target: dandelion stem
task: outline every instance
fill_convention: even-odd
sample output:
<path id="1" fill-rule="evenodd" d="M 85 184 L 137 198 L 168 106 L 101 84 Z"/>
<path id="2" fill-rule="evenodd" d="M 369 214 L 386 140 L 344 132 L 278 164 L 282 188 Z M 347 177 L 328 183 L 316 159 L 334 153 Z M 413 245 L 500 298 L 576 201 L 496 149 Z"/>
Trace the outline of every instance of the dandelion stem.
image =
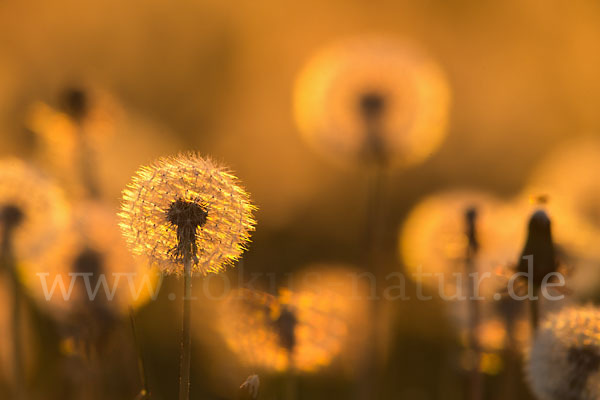
<path id="1" fill-rule="evenodd" d="M 81 176 L 85 189 L 90 197 L 96 199 L 100 197 L 100 191 L 97 177 L 94 172 L 94 168 L 92 162 L 92 152 L 86 140 L 86 135 L 82 126 L 82 122 L 78 122 L 78 129 L 79 133 L 78 137 L 80 150 L 79 155 L 79 164 Z"/>
<path id="2" fill-rule="evenodd" d="M 293 371 L 288 371 L 285 375 L 283 385 L 284 383 L 284 387 L 283 400 L 295 400 L 298 398 L 297 393 L 297 381 Z"/>
<path id="3" fill-rule="evenodd" d="M 466 221 L 466 230 L 468 241 L 465 258 L 465 269 L 467 282 L 468 296 L 467 302 L 469 311 L 469 348 L 473 355 L 473 363 L 469 380 L 469 398 L 473 400 L 481 400 L 483 397 L 483 385 L 482 376 L 480 371 L 481 353 L 477 332 L 480 321 L 480 312 L 476 297 L 477 290 L 475 286 L 478 282 L 475 274 L 471 283 L 471 276 L 477 272 L 476 263 L 476 256 L 478 249 L 478 244 L 476 230 L 476 221 L 477 213 L 475 209 L 471 208 L 465 213 Z"/>
<path id="4" fill-rule="evenodd" d="M 138 369 L 139 375 L 142 385 L 142 389 L 138 395 L 137 399 L 143 399 L 149 397 L 149 390 L 147 382 L 147 378 L 145 370 L 145 361 L 143 355 L 142 347 L 140 342 L 135 320 L 135 315 L 133 307 L 129 306 L 129 311 L 131 324 L 133 337 L 136 348 L 137 356 Z"/>
<path id="5" fill-rule="evenodd" d="M 537 298 L 538 296 L 538 289 L 536 285 L 534 285 L 532 290 L 533 296 L 529 301 L 529 305 L 530 313 L 529 312 L 531 330 L 533 336 L 536 332 L 538 327 L 539 321 L 539 302 Z"/>
<path id="6" fill-rule="evenodd" d="M 192 273 L 191 269 L 192 257 L 191 251 L 184 251 L 183 261 L 184 267 L 184 287 L 183 310 L 182 336 L 181 349 L 180 377 L 179 400 L 189 400 L 190 381 L 191 347 L 191 306 L 192 284 Z"/>
<path id="7" fill-rule="evenodd" d="M 13 354 L 14 376 L 14 399 L 19 400 L 25 398 L 24 389 L 23 362 L 22 346 L 21 315 L 22 299 L 21 288 L 16 269 L 16 264 L 13 252 L 12 237 L 14 228 L 20 221 L 22 216 L 18 210 L 6 206 L 0 213 L 0 217 L 3 221 L 3 232 L 1 242 L 1 256 L 2 266 L 7 272 L 11 278 L 13 294 L 12 323 Z M 17 219 L 12 220 L 8 213 L 15 212 L 18 214 L 11 215 Z"/>
<path id="8" fill-rule="evenodd" d="M 378 279 L 383 272 L 381 244 L 383 240 L 384 226 L 384 203 L 386 178 L 383 163 L 377 163 L 371 173 L 368 184 L 367 217 L 365 232 L 366 261 L 370 272 Z M 359 399 L 370 399 L 378 397 L 378 390 L 377 378 L 381 375 L 377 345 L 378 328 L 381 315 L 381 309 L 375 297 L 370 303 L 370 313 L 374 320 L 369 326 L 369 334 L 368 347 L 365 353 L 365 359 L 360 372 L 361 378 L 357 395 Z"/>

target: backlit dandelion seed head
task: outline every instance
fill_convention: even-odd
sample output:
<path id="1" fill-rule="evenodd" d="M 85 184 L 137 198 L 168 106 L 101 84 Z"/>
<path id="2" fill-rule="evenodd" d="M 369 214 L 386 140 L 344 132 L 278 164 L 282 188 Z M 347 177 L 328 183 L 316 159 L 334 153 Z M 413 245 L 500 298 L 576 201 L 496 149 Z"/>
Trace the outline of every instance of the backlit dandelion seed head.
<path id="1" fill-rule="evenodd" d="M 120 120 L 122 112 L 108 95 L 97 90 L 87 91 L 76 88 L 70 88 L 61 94 L 59 104 L 56 108 L 44 102 L 37 102 L 31 105 L 26 121 L 27 128 L 33 132 L 36 143 L 35 159 L 46 170 L 51 171 L 63 185 L 67 191 L 80 197 L 85 191 L 84 185 L 75 166 L 80 165 L 80 157 L 98 159 L 107 139 L 115 133 L 115 120 Z"/>
<path id="2" fill-rule="evenodd" d="M 294 101 L 294 112 L 299 129 L 305 138 L 318 152 L 343 164 L 364 163 L 377 163 L 392 165 L 417 163 L 427 157 L 439 146 L 445 135 L 450 98 L 448 84 L 439 66 L 414 45 L 389 38 L 373 37 L 347 40 L 322 50 L 313 57 L 300 74 L 295 86 Z"/>
<path id="3" fill-rule="evenodd" d="M 455 289 L 466 282 L 465 267 L 465 259 L 469 240 L 464 213 L 473 208 L 477 210 L 476 224 L 478 248 L 475 261 L 478 272 L 494 274 L 498 268 L 507 268 L 513 265 L 519 256 L 526 232 L 523 226 L 527 214 L 526 207 L 517 206 L 508 202 L 503 202 L 486 193 L 474 191 L 457 190 L 438 194 L 426 198 L 413 208 L 401 229 L 399 243 L 401 255 L 411 278 L 416 277 L 417 273 L 430 274 L 421 276 L 422 283 L 428 287 L 448 289 L 445 295 L 452 295 L 457 293 Z M 482 283 L 481 289 L 484 296 L 494 290 L 500 281 L 489 279 Z"/>
<path id="4" fill-rule="evenodd" d="M 313 372 L 331 364 L 335 358 L 351 359 L 342 353 L 354 351 L 354 356 L 358 350 L 349 345 L 357 342 L 352 340 L 359 338 L 364 327 L 365 308 L 356 307 L 359 302 L 351 298 L 344 285 L 333 287 L 327 284 L 332 282 L 328 280 L 310 288 L 304 287 L 297 290 L 281 289 L 277 297 L 263 292 L 246 289 L 235 290 L 224 303 L 220 312 L 220 329 L 227 344 L 243 363 L 256 368 L 275 371 L 293 370 L 299 372 Z M 366 299 L 362 292 L 356 296 L 362 300 Z M 343 278 L 335 282 L 345 282 Z"/>
<path id="5" fill-rule="evenodd" d="M 53 242 L 68 220 L 68 207 L 61 190 L 34 168 L 20 160 L 12 158 L 0 160 L 0 217 L 3 222 L 0 226 L 1 231 L 9 218 L 15 225 L 12 240 L 17 260 L 37 256 L 45 251 Z"/>
<path id="6" fill-rule="evenodd" d="M 532 344 L 527 365 L 527 372 L 532 390 L 540 400 L 591 400 L 600 398 L 600 311 L 593 307 L 569 307 L 551 316 L 542 324 Z"/>
<path id="7" fill-rule="evenodd" d="M 127 313 L 130 306 L 139 307 L 148 301 L 156 289 L 158 275 L 158 271 L 148 268 L 147 264 L 131 254 L 121 233 L 114 212 L 99 203 L 91 202 L 84 202 L 73 209 L 69 227 L 61 236 L 55 245 L 38 258 L 25 260 L 20 271 L 23 282 L 28 291 L 40 306 L 58 319 L 64 319 L 82 310 L 99 307 L 105 312 L 116 316 Z M 46 283 L 48 291 L 57 280 L 61 280 L 68 291 L 72 279 L 76 279 L 72 292 L 66 299 L 58 286 L 48 299 L 42 283 L 42 278 Z M 91 299 L 85 284 L 83 274 L 88 274 L 91 291 L 98 289 L 95 297 Z M 105 289 L 101 280 L 105 280 L 109 293 Z"/>
<path id="8" fill-rule="evenodd" d="M 122 231 L 135 254 L 146 256 L 164 272 L 178 274 L 182 272 L 182 257 L 185 245 L 180 238 L 185 236 L 192 241 L 193 271 L 205 274 L 219 272 L 238 259 L 246 247 L 255 224 L 252 213 L 255 208 L 250 202 L 249 196 L 240 186 L 236 177 L 210 159 L 191 154 L 167 158 L 161 158 L 153 165 L 140 168 L 123 194 L 123 201 L 120 214 Z"/>

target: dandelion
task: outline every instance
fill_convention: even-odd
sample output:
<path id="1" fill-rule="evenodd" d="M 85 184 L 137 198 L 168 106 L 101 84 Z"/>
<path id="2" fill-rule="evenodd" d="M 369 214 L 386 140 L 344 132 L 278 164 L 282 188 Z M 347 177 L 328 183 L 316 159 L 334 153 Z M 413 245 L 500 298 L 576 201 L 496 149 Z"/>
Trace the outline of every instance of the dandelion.
<path id="1" fill-rule="evenodd" d="M 120 112 L 107 95 L 97 90 L 87 90 L 77 87 L 68 87 L 61 92 L 56 107 L 42 102 L 35 102 L 30 108 L 26 123 L 29 129 L 35 134 L 36 144 L 36 157 L 46 170 L 52 171 L 69 191 L 77 197 L 98 197 L 100 193 L 100 187 L 96 174 L 97 165 L 93 162 L 99 158 L 101 150 L 107 138 L 113 134 L 114 130 L 113 117 Z"/>
<path id="2" fill-rule="evenodd" d="M 157 270 L 148 269 L 147 264 L 138 257 L 132 256 L 120 231 L 117 220 L 113 212 L 102 204 L 94 202 L 84 202 L 74 207 L 68 227 L 53 246 L 40 257 L 25 260 L 21 273 L 22 280 L 31 295 L 41 307 L 59 320 L 64 321 L 84 312 L 91 312 L 97 316 L 116 318 L 127 313 L 130 306 L 139 307 L 149 300 L 156 289 L 157 281 Z M 75 282 L 73 293 L 66 297 L 57 288 L 48 299 L 49 292 L 45 293 L 43 281 L 47 290 L 56 282 L 63 282 L 65 287 L 69 288 L 72 278 Z"/>
<path id="3" fill-rule="evenodd" d="M 298 127 L 308 143 L 319 152 L 344 164 L 361 163 L 384 165 L 403 165 L 416 163 L 428 157 L 440 144 L 445 134 L 449 103 L 449 89 L 443 73 L 437 65 L 415 46 L 386 37 L 371 37 L 347 40 L 318 52 L 301 72 L 295 86 L 294 111 Z"/>
<path id="4" fill-rule="evenodd" d="M 239 258 L 249 240 L 249 234 L 254 228 L 253 209 L 248 194 L 239 186 L 236 178 L 226 170 L 209 159 L 204 159 L 194 155 L 160 159 L 154 166 L 141 168 L 125 191 L 121 214 L 121 228 L 134 253 L 146 256 L 168 274 L 181 274 L 183 258 L 188 253 L 192 259 L 192 270 L 203 275 L 219 272 Z"/>
<path id="5" fill-rule="evenodd" d="M 349 360 L 358 355 L 360 346 L 359 342 L 364 339 L 365 317 L 366 313 L 365 294 L 358 285 L 353 298 L 351 277 L 343 275 L 349 271 L 337 270 L 312 275 L 312 282 L 293 290 L 281 287 L 277 297 L 257 290 L 239 289 L 233 292 L 222 305 L 219 327 L 227 344 L 243 363 L 254 368 L 261 368 L 268 371 L 285 372 L 314 372 L 331 364 L 335 357 L 341 357 Z"/>
<path id="6" fill-rule="evenodd" d="M 68 207 L 62 192 L 57 187 L 34 168 L 19 159 L 10 159 L 0 160 L 0 214 L 2 221 L 0 227 L 6 239 L 10 239 L 14 252 L 14 256 L 19 260 L 37 256 L 43 253 L 53 242 L 58 233 L 64 228 L 68 219 Z"/>
<path id="7" fill-rule="evenodd" d="M 191 271 L 204 275 L 219 272 L 236 261 L 245 248 L 255 224 L 252 214 L 254 209 L 247 194 L 239 185 L 236 178 L 224 168 L 219 166 L 209 159 L 205 159 L 193 154 L 159 159 L 154 165 L 140 168 L 128 188 L 124 190 L 120 226 L 133 252 L 145 256 L 167 274 L 184 275 L 184 295 L 183 328 L 180 391 L 180 400 L 189 399 L 189 375 L 191 342 L 190 325 Z"/>
<path id="8" fill-rule="evenodd" d="M 530 385 L 535 395 L 541 400 L 591 400 L 600 398 L 600 313 L 595 307 L 569 307 L 551 316 L 541 324 L 533 342 L 528 356 L 527 371 Z"/>
<path id="9" fill-rule="evenodd" d="M 435 194 L 421 201 L 409 214 L 400 230 L 399 241 L 400 252 L 410 277 L 415 279 L 424 286 L 434 290 L 441 289 L 446 296 L 465 296 L 469 294 L 460 291 L 466 281 L 465 266 L 466 252 L 469 247 L 476 246 L 476 252 L 473 256 L 475 261 L 475 269 L 481 277 L 485 274 L 492 274 L 500 267 L 507 267 L 513 264 L 519 253 L 519 239 L 523 234 L 519 217 L 523 212 L 520 207 L 516 207 L 508 202 L 503 202 L 484 192 L 461 190 Z M 477 210 L 477 234 L 476 241 L 470 238 L 469 231 L 465 229 L 465 211 L 470 209 Z M 487 279 L 482 282 L 480 295 L 485 297 L 496 291 L 498 282 L 492 279 Z"/>
<path id="10" fill-rule="evenodd" d="M 1 241 L 0 246 L 1 268 L 12 278 L 13 304 L 12 324 L 13 354 L 15 377 L 15 398 L 23 397 L 22 336 L 20 330 L 21 323 L 22 301 L 21 288 L 16 267 L 18 261 L 42 253 L 52 242 L 54 237 L 62 228 L 64 222 L 66 205 L 60 191 L 35 170 L 20 160 L 14 159 L 0 160 L 0 227 Z"/>

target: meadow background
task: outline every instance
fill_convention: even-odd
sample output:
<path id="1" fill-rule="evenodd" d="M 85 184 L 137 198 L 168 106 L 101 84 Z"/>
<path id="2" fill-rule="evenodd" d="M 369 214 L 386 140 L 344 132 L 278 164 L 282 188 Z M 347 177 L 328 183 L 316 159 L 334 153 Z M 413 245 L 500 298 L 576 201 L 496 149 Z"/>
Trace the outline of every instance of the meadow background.
<path id="1" fill-rule="evenodd" d="M 265 0 L 251 2 L 197 1 L 23 1 L 2 1 L 0 11 L 0 155 L 32 155 L 32 135 L 25 126 L 30 105 L 39 100 L 54 104 L 61 87 L 83 84 L 107 91 L 122 113 L 107 150 L 97 165 L 105 199 L 115 206 L 135 169 L 159 156 L 191 149 L 227 162 L 241 179 L 258 207 L 258 226 L 242 266 L 246 272 L 274 272 L 280 277 L 314 262 L 328 261 L 360 264 L 365 257 L 359 244 L 363 238 L 367 182 L 365 173 L 357 169 L 339 169 L 312 152 L 299 137 L 292 115 L 292 90 L 297 74 L 309 57 L 322 46 L 346 37 L 375 33 L 394 34 L 417 41 L 441 65 L 448 79 L 452 97 L 448 135 L 439 150 L 423 163 L 395 172 L 391 178 L 385 244 L 387 269 L 402 270 L 397 243 L 398 228 L 411 207 L 426 195 L 448 188 L 470 186 L 508 197 L 520 192 L 532 168 L 551 150 L 567 139 L 600 133 L 600 4 L 594 1 L 560 2 L 516 1 L 366 1 L 346 0 L 285 2 Z M 396 302 L 388 307 L 390 335 L 385 344 L 387 362 L 381 379 L 383 399 L 463 399 L 466 374 L 455 360 L 461 345 L 441 302 Z M 146 354 L 149 384 L 155 399 L 170 399 L 177 390 L 179 338 L 179 301 L 170 301 L 166 296 L 178 282 L 168 277 L 160 297 L 139 310 L 140 341 Z M 219 339 L 194 342 L 192 398 L 228 398 L 250 372 L 238 364 Z M 35 314 L 35 368 L 30 377 L 37 399 L 66 399 L 69 383 L 58 372 L 59 340 L 46 316 Z M 105 381 L 115 398 L 132 399 L 138 389 L 134 353 L 106 353 Z M 332 371 L 300 377 L 301 399 L 350 398 L 354 386 L 348 376 Z M 489 399 L 502 399 L 502 374 L 486 377 Z M 269 390 L 279 378 L 265 376 L 263 398 L 277 398 Z M 118 342 L 131 341 L 128 322 L 124 321 Z M 198 310 L 192 318 L 201 320 L 203 313 Z M 524 384 L 521 398 L 529 398 Z M 236 269 L 227 272 L 235 281 Z"/>

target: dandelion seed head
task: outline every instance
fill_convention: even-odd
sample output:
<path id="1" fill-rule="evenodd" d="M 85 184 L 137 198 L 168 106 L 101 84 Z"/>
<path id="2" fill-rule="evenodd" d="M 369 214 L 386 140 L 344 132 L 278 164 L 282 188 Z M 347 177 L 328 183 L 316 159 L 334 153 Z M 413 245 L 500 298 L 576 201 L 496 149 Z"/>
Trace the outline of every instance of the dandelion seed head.
<path id="1" fill-rule="evenodd" d="M 0 161 L 0 223 L 0 230 L 10 229 L 15 253 L 17 260 L 36 256 L 44 252 L 53 242 L 59 233 L 66 226 L 68 219 L 68 206 L 60 189 L 34 168 L 19 159 L 5 159 Z"/>
<path id="2" fill-rule="evenodd" d="M 557 314 L 551 315 L 542 325 L 536 335 L 528 356 L 527 373 L 532 390 L 540 400 L 592 400 L 600 397 L 600 312 L 594 306 L 565 308 Z"/>
<path id="3" fill-rule="evenodd" d="M 87 162 L 103 157 L 102 150 L 107 146 L 106 140 L 116 133 L 116 125 L 115 120 L 121 123 L 123 118 L 123 112 L 108 95 L 98 90 L 84 90 L 75 87 L 65 89 L 60 95 L 56 107 L 42 102 L 36 102 L 31 105 L 26 120 L 27 128 L 34 134 L 35 144 L 35 160 L 43 167 L 44 171 L 51 171 L 67 192 L 79 198 L 86 197 L 86 190 L 79 168 L 73 168 L 81 165 L 83 159 Z"/>
<path id="4" fill-rule="evenodd" d="M 458 289 L 466 282 L 465 267 L 465 260 L 467 249 L 475 245 L 477 249 L 475 266 L 480 274 L 487 273 L 494 274 L 497 268 L 512 266 L 518 256 L 522 241 L 518 238 L 525 236 L 522 227 L 521 210 L 508 203 L 503 202 L 484 192 L 468 190 L 455 190 L 432 195 L 424 199 L 415 206 L 400 229 L 399 240 L 399 249 L 405 266 L 409 272 L 408 276 L 419 280 L 427 287 L 434 289 L 442 288 L 448 296 L 458 293 Z M 494 280 L 486 280 L 481 287 L 481 294 L 485 296 L 495 293 L 499 283 Z M 472 213 L 475 209 L 477 217 Z"/>
<path id="5" fill-rule="evenodd" d="M 413 45 L 389 38 L 373 36 L 359 39 L 350 39 L 324 49 L 314 56 L 300 74 L 295 85 L 294 110 L 298 127 L 305 138 L 318 152 L 342 164 L 380 163 L 390 165 L 413 164 L 426 158 L 439 146 L 445 134 L 450 97 L 446 79 L 438 66 Z"/>
<path id="6" fill-rule="evenodd" d="M 281 288 L 276 296 L 255 290 L 241 289 L 234 291 L 223 304 L 219 313 L 219 327 L 227 344 L 243 363 L 253 367 L 273 371 L 293 370 L 299 372 L 314 372 L 332 364 L 335 358 L 351 360 L 360 353 L 357 339 L 362 336 L 365 324 L 365 303 L 366 295 L 362 290 L 363 286 L 354 282 L 350 276 L 344 276 L 352 270 L 335 269 L 335 272 L 321 270 L 319 275 L 314 275 L 312 280 L 308 279 L 295 290 Z"/>
<path id="7" fill-rule="evenodd" d="M 39 257 L 25 260 L 20 271 L 24 286 L 41 307 L 59 320 L 71 318 L 73 314 L 90 307 L 100 307 L 102 311 L 116 316 L 128 313 L 129 306 L 138 307 L 146 303 L 151 297 L 157 285 L 158 271 L 149 268 L 143 260 L 131 254 L 121 233 L 114 212 L 100 203 L 92 202 L 82 202 L 73 208 L 68 227 L 52 247 Z M 67 291 L 74 278 L 73 293 L 65 299 L 58 285 L 50 299 L 46 298 L 39 274 L 45 274 L 44 279 L 49 290 L 55 282 L 62 281 Z M 95 297 L 91 299 L 85 284 L 84 275 L 88 276 L 91 291 L 99 289 Z M 106 283 L 108 294 L 102 281 Z"/>
<path id="8" fill-rule="evenodd" d="M 134 253 L 146 256 L 164 272 L 178 274 L 182 272 L 183 239 L 187 238 L 191 242 L 193 258 L 193 271 L 205 274 L 218 272 L 237 260 L 245 249 L 250 238 L 250 232 L 254 230 L 255 221 L 252 214 L 255 208 L 250 202 L 249 196 L 240 186 L 236 177 L 210 159 L 191 154 L 158 159 L 155 164 L 140 168 L 123 194 L 123 200 L 120 214 L 122 231 Z"/>

